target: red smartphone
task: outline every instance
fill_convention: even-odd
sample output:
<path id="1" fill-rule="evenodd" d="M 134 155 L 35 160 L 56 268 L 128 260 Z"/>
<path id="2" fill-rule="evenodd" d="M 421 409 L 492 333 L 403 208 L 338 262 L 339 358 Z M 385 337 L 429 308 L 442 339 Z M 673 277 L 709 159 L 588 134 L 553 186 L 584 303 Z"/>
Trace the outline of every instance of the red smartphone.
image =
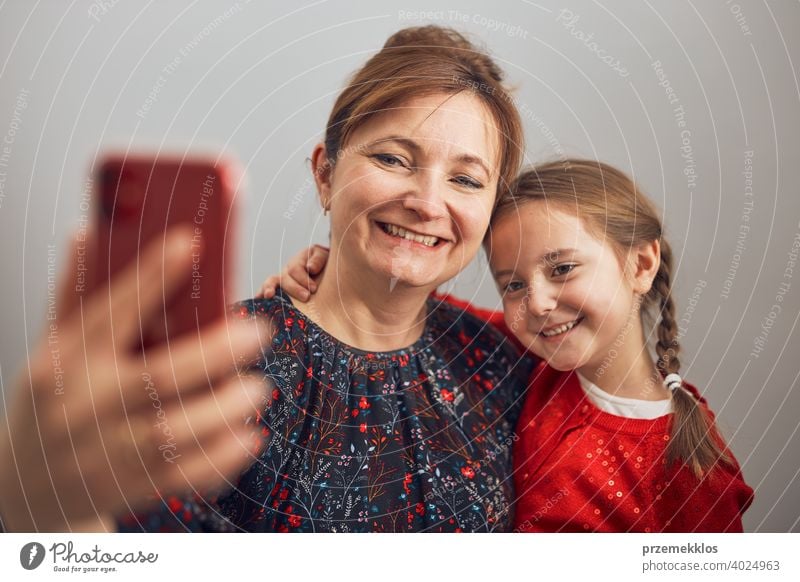
<path id="1" fill-rule="evenodd" d="M 197 332 L 201 327 L 225 315 L 227 303 L 232 302 L 231 280 L 237 224 L 234 205 L 241 174 L 236 163 L 229 159 L 156 155 L 107 155 L 98 166 L 93 184 L 96 228 L 96 243 L 87 275 L 87 292 L 106 284 L 111 277 L 138 257 L 140 252 L 156 240 L 163 241 L 168 230 L 179 225 L 186 225 L 192 232 L 192 250 L 191 274 L 175 293 L 165 299 L 164 311 L 140 323 L 141 335 L 139 350 L 191 332 Z M 155 281 L 139 280 L 138 285 L 157 285 L 163 288 L 163 275 Z"/>

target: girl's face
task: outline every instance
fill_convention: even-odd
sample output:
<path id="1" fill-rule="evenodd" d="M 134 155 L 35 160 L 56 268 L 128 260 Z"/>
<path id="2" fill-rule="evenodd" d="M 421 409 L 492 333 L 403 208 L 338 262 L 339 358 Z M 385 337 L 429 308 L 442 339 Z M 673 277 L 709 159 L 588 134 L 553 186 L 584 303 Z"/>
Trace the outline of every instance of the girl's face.
<path id="1" fill-rule="evenodd" d="M 506 323 L 524 345 L 554 368 L 562 371 L 585 368 L 595 372 L 608 357 L 628 360 L 637 354 L 625 352 L 642 349 L 643 343 L 637 292 L 642 290 L 635 276 L 626 276 L 612 244 L 598 239 L 588 231 L 578 216 L 542 201 L 524 202 L 518 209 L 503 216 L 492 225 L 487 247 L 491 268 L 503 300 Z"/>
<path id="2" fill-rule="evenodd" d="M 424 287 L 430 290 L 459 273 L 477 253 L 488 226 L 497 188 L 499 160 L 499 135 L 491 115 L 479 99 L 465 91 L 455 95 L 437 95 L 415 98 L 373 117 L 355 130 L 344 147 L 331 174 L 318 180 L 321 197 L 331 205 L 331 248 L 338 260 L 345 260 L 350 271 L 379 277 L 391 290 L 398 286 Z M 322 152 L 317 147 L 314 163 Z"/>

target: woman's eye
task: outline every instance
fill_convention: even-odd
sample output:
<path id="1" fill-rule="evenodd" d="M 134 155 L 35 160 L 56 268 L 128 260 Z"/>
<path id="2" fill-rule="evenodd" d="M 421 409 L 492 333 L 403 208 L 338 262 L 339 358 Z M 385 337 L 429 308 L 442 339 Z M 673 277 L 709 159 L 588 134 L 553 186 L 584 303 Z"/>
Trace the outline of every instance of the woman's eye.
<path id="1" fill-rule="evenodd" d="M 387 166 L 394 167 L 404 167 L 406 166 L 401 158 L 391 154 L 374 154 L 372 157 Z"/>
<path id="2" fill-rule="evenodd" d="M 479 182 L 467 176 L 456 176 L 458 177 L 453 178 L 453 181 L 462 186 L 466 187 L 470 189 L 480 189 L 484 186 Z"/>
<path id="3" fill-rule="evenodd" d="M 562 276 L 567 274 L 571 272 L 576 266 L 576 264 L 562 264 L 554 267 L 553 272 L 553 276 Z"/>

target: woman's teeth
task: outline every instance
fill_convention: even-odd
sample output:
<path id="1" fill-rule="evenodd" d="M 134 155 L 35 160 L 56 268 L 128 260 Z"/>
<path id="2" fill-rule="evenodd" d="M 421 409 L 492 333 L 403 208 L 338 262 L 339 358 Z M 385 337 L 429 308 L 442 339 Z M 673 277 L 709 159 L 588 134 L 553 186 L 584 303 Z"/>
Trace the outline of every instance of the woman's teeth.
<path id="1" fill-rule="evenodd" d="M 580 321 L 580 319 L 569 322 L 558 327 L 547 331 L 542 331 L 541 334 L 546 337 L 551 337 L 565 333 L 575 327 Z"/>
<path id="2" fill-rule="evenodd" d="M 439 240 L 437 237 L 420 235 L 404 229 L 398 226 L 386 223 L 382 223 L 381 225 L 384 231 L 391 235 L 415 242 L 423 244 L 426 246 L 431 247 L 435 246 Z"/>

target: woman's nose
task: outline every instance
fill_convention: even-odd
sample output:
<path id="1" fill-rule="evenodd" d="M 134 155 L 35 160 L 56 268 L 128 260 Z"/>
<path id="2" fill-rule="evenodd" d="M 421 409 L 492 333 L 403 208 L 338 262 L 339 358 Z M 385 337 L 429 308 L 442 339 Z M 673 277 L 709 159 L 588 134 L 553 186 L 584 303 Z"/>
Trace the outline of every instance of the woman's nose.
<path id="1" fill-rule="evenodd" d="M 431 221 L 447 217 L 448 213 L 441 191 L 441 186 L 436 179 L 437 172 L 429 169 L 419 169 L 413 179 L 413 184 L 405 195 L 403 202 L 404 208 L 412 211 L 419 215 L 422 220 Z"/>

